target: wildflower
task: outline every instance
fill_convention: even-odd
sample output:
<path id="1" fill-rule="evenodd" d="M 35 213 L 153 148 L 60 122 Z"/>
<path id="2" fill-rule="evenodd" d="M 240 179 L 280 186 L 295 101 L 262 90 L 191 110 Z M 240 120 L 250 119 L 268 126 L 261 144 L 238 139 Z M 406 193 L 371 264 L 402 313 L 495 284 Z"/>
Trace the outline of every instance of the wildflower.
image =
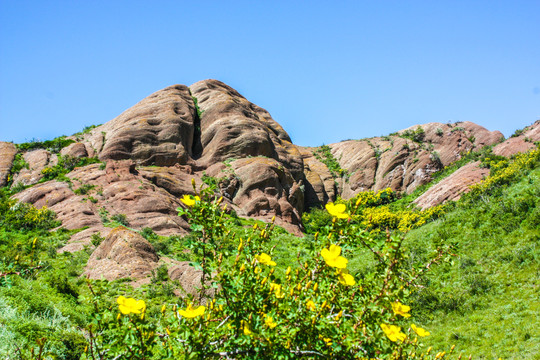
<path id="1" fill-rule="evenodd" d="M 334 203 L 329 203 L 325 205 L 326 210 L 334 217 L 340 218 L 341 219 L 345 219 L 349 218 L 349 214 L 345 213 L 346 209 L 346 205 L 344 204 L 338 204 L 334 205 Z"/>
<path id="2" fill-rule="evenodd" d="M 337 273 L 339 282 L 344 285 L 349 286 L 355 285 L 356 283 L 354 277 L 351 275 L 349 273 L 347 269 L 338 269 Z"/>
<path id="3" fill-rule="evenodd" d="M 429 336 L 430 334 L 431 333 L 422 328 L 415 326 L 417 325 L 412 324 L 411 327 L 414 332 L 418 335 L 422 337 Z"/>
<path id="4" fill-rule="evenodd" d="M 348 261 L 348 260 L 340 255 L 341 253 L 341 248 L 337 245 L 332 244 L 328 249 L 322 249 L 321 254 L 323 258 L 328 266 L 335 267 L 339 269 L 345 269 Z"/>
<path id="5" fill-rule="evenodd" d="M 267 315 L 265 315 L 265 325 L 271 329 L 277 326 L 277 323 L 273 321 L 273 318 L 271 316 Z"/>
<path id="6" fill-rule="evenodd" d="M 242 320 L 241 321 L 241 327 L 240 327 L 243 331 L 244 335 L 251 335 L 252 333 L 249 327 L 249 325 L 246 321 Z"/>
<path id="7" fill-rule="evenodd" d="M 316 310 L 316 306 L 314 302 L 311 300 L 309 300 L 306 305 L 307 309 L 311 311 L 315 311 Z"/>
<path id="8" fill-rule="evenodd" d="M 190 303 L 186 309 L 187 310 L 180 310 L 178 311 L 179 315 L 180 315 L 186 318 L 195 318 L 195 317 L 203 315 L 205 311 L 205 306 L 200 306 L 196 308 L 193 308 Z"/>
<path id="9" fill-rule="evenodd" d="M 238 248 L 238 252 L 240 252 L 243 248 L 243 240 L 241 237 L 240 242 Z"/>
<path id="10" fill-rule="evenodd" d="M 265 253 L 260 254 L 262 255 L 257 255 L 255 256 L 256 260 L 265 265 L 276 266 L 276 263 L 273 261 L 272 260 L 270 256 Z"/>
<path id="11" fill-rule="evenodd" d="M 381 324 L 380 326 L 384 332 L 391 341 L 396 342 L 397 340 L 404 341 L 406 337 L 406 335 L 405 334 L 401 332 L 401 328 L 397 326 L 393 325 L 391 325 Z"/>
<path id="12" fill-rule="evenodd" d="M 245 264 L 242 264 L 239 270 L 242 274 L 243 270 L 244 272 L 246 268 Z"/>
<path id="13" fill-rule="evenodd" d="M 193 206 L 196 202 L 201 200 L 199 196 L 196 196 L 194 197 L 190 195 L 184 195 L 182 199 L 181 200 L 184 204 L 190 207 Z"/>
<path id="14" fill-rule="evenodd" d="M 395 315 L 400 315 L 406 318 L 410 317 L 411 316 L 408 312 L 410 311 L 410 307 L 399 302 L 395 302 L 391 304 L 392 306 L 393 311 Z"/>
<path id="15" fill-rule="evenodd" d="M 319 339 L 322 339 L 325 343 L 327 346 L 331 346 L 332 345 L 332 341 L 331 338 L 326 338 L 321 335 L 319 335 Z"/>
<path id="16" fill-rule="evenodd" d="M 119 309 L 121 313 L 126 315 L 131 313 L 140 314 L 140 313 L 145 311 L 146 309 L 146 305 L 144 301 L 142 300 L 136 300 L 133 298 L 125 298 L 124 296 L 120 296 L 117 300 L 117 302 L 119 305 Z"/>
<path id="17" fill-rule="evenodd" d="M 281 285 L 280 285 L 276 283 L 271 283 L 270 286 L 270 291 L 275 293 L 275 296 L 278 298 L 283 298 L 284 296 L 283 292 L 282 294 L 282 289 Z"/>

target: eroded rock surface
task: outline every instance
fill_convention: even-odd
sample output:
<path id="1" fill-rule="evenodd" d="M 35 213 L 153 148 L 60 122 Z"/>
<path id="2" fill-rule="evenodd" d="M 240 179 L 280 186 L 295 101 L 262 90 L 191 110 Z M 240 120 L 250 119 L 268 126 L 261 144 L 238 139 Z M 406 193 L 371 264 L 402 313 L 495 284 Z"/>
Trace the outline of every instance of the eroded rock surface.
<path id="1" fill-rule="evenodd" d="M 494 154 L 508 157 L 517 153 L 521 153 L 526 152 L 535 148 L 536 147 L 534 143 L 540 141 L 540 119 L 533 124 L 525 128 L 518 136 L 512 137 L 494 147 L 493 152 Z"/>
<path id="2" fill-rule="evenodd" d="M 106 238 L 95 250 L 90 257 L 85 269 L 84 275 L 91 279 L 105 279 L 110 281 L 125 278 L 130 278 L 134 280 L 138 280 L 150 276 L 153 270 L 157 268 L 159 259 L 154 249 L 150 243 L 140 235 L 123 227 L 118 227 L 110 232 Z"/>
<path id="3" fill-rule="evenodd" d="M 423 125 L 414 126 L 389 136 L 358 140 L 349 140 L 329 145 L 332 155 L 342 168 L 346 171 L 346 175 L 335 179 L 337 183 L 337 191 L 343 199 L 349 199 L 360 192 L 370 190 L 377 191 L 386 188 L 390 188 L 396 191 L 410 193 L 420 186 L 425 184 L 431 180 L 431 175 L 440 169 L 460 159 L 462 155 L 474 149 L 498 143 L 503 136 L 499 131 L 490 131 L 473 123 L 467 122 L 453 124 L 431 123 Z M 321 178 L 327 178 L 327 173 L 313 174 L 311 167 L 307 174 L 316 181 L 305 185 L 315 192 L 317 200 L 332 199 L 332 189 L 328 181 L 326 186 L 321 186 Z M 316 163 L 306 154 L 303 159 L 308 159 L 311 164 Z M 307 199 L 314 199 L 313 195 Z"/>
<path id="4" fill-rule="evenodd" d="M 438 205 L 450 200 L 451 201 L 457 200 L 465 193 L 470 192 L 470 186 L 480 182 L 482 180 L 489 175 L 489 169 L 480 167 L 480 162 L 472 162 L 460 168 L 450 175 L 431 187 L 423 194 L 417 198 L 414 202 L 419 208 L 424 209 Z"/>
<path id="5" fill-rule="evenodd" d="M 17 152 L 16 146 L 12 143 L 4 142 L 0 142 L 0 187 L 6 186 L 8 182 L 8 177 L 13 164 L 14 159 Z"/>

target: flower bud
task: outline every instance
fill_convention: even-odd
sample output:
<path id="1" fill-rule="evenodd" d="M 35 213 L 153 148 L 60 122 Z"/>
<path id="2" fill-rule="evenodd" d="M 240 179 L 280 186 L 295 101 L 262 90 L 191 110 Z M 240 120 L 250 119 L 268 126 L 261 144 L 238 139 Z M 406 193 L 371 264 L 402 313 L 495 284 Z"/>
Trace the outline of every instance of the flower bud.
<path id="1" fill-rule="evenodd" d="M 274 223 L 276 218 L 276 216 L 274 215 L 271 220 L 272 223 Z"/>
<path id="2" fill-rule="evenodd" d="M 246 267 L 245 264 L 242 264 L 239 271 L 241 272 L 241 273 L 245 271 Z"/>
<path id="3" fill-rule="evenodd" d="M 217 202 L 217 205 L 221 204 L 222 200 L 223 202 L 223 197 L 220 197 Z"/>
<path id="4" fill-rule="evenodd" d="M 243 240 L 241 237 L 240 242 L 238 248 L 239 253 L 243 248 Z"/>
<path id="5" fill-rule="evenodd" d="M 166 305 L 164 304 L 161 309 L 161 314 L 163 315 L 166 309 Z"/>
<path id="6" fill-rule="evenodd" d="M 318 287 L 318 283 L 315 283 L 313 287 L 313 291 L 317 291 Z"/>
<path id="7" fill-rule="evenodd" d="M 286 276 L 290 276 L 289 275 L 291 272 L 291 268 L 289 265 L 288 267 L 285 274 Z"/>
<path id="8" fill-rule="evenodd" d="M 194 189 L 196 188 L 196 183 L 194 178 L 192 178 L 191 181 L 191 183 Z"/>

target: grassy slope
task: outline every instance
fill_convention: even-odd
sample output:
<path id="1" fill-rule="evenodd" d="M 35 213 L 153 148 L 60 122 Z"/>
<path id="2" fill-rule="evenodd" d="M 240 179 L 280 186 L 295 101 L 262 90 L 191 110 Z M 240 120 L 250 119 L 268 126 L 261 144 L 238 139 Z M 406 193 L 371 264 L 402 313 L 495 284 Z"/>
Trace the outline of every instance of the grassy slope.
<path id="1" fill-rule="evenodd" d="M 438 242 L 451 242 L 456 244 L 454 263 L 436 268 L 425 281 L 427 287 L 417 294 L 413 309 L 422 309 L 417 316 L 422 325 L 431 330 L 432 336 L 426 339 L 425 343 L 441 349 L 446 348 L 449 343 L 456 344 L 456 349 L 477 358 L 491 358 L 540 359 L 540 353 L 540 248 L 540 168 L 537 168 L 518 182 L 504 189 L 497 195 L 483 197 L 478 201 L 461 204 L 441 219 L 408 233 L 406 241 L 413 255 L 422 256 Z"/>

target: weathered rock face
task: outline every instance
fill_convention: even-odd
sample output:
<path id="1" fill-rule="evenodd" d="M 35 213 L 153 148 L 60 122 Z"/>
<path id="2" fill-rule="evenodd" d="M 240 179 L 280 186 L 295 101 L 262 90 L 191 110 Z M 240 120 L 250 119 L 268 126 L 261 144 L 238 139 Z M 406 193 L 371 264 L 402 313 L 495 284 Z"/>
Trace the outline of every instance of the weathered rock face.
<path id="1" fill-rule="evenodd" d="M 463 194 L 470 191 L 470 186 L 479 182 L 487 176 L 489 175 L 489 169 L 480 167 L 480 162 L 473 162 L 462 167 L 438 183 L 429 188 L 426 192 L 417 198 L 414 202 L 419 208 L 424 209 L 438 205 L 448 201 L 458 200 Z"/>
<path id="2" fill-rule="evenodd" d="M 320 206 L 334 200 L 337 195 L 336 183 L 327 166 L 317 159 L 314 155 L 315 148 L 301 147 L 297 147 L 301 154 L 304 165 L 305 189 L 304 194 L 305 202 L 305 206 L 309 207 L 314 206 Z"/>
<path id="3" fill-rule="evenodd" d="M 18 173 L 14 179 L 26 185 L 35 185 L 16 195 L 20 200 L 52 208 L 67 229 L 90 228 L 75 235 L 63 251 L 77 251 L 90 244 L 90 236 L 97 231 L 104 237 L 110 230 L 108 222 L 116 215 L 124 215 L 130 227 L 138 230 L 149 227 L 160 235 L 186 234 L 189 227 L 183 218 L 177 216 L 177 208 L 185 206 L 178 200 L 185 194 L 194 194 L 191 179 L 199 186 L 210 177 L 218 184 L 217 195 L 241 216 L 252 217 L 267 221 L 276 215 L 276 223 L 297 235 L 302 230 L 301 215 L 306 207 L 320 205 L 335 200 L 338 195 L 347 199 L 362 191 L 383 189 L 389 187 L 397 191 L 410 192 L 429 181 L 433 172 L 459 159 L 461 154 L 486 145 L 495 144 L 503 135 L 499 132 L 492 132 L 472 123 L 447 124 L 435 123 L 412 127 L 390 136 L 346 141 L 330 145 L 332 155 L 347 175 L 335 179 L 325 164 L 314 156 L 315 148 L 298 147 L 292 144 L 289 136 L 267 111 L 250 102 L 232 88 L 216 80 L 205 80 L 189 86 L 174 85 L 154 93 L 109 122 L 95 128 L 88 133 L 71 137 L 75 142 L 61 150 L 60 155 L 77 158 L 96 157 L 106 162 L 106 166 L 95 164 L 76 169 L 68 174 L 72 184 L 56 181 L 42 182 L 42 169 L 58 164 L 58 156 L 45 150 L 29 151 L 23 156 L 29 166 Z M 0 179 L 6 176 L 13 160 L 13 144 L 1 143 L 0 150 L 8 154 L 0 159 Z M 525 131 L 522 137 L 534 140 L 538 137 L 538 125 Z"/>
<path id="4" fill-rule="evenodd" d="M 540 119 L 533 124 L 525 128 L 521 134 L 515 137 L 512 137 L 494 147 L 493 152 L 494 154 L 507 157 L 521 152 L 526 152 L 534 148 L 535 148 L 534 142 L 540 141 Z"/>
<path id="5" fill-rule="evenodd" d="M 288 135 L 278 123 L 274 121 L 267 111 L 248 101 L 236 91 L 223 83 L 216 80 L 205 80 L 193 84 L 190 88 L 193 95 L 197 98 L 199 107 L 203 112 L 200 119 L 201 133 L 201 144 L 202 150 L 199 161 L 199 166 L 206 168 L 213 164 L 232 158 L 244 158 L 250 156 L 262 156 L 275 159 L 291 172 L 293 178 L 297 181 L 301 179 L 303 169 L 301 156 Z"/>
<path id="6" fill-rule="evenodd" d="M 150 243 L 140 235 L 123 227 L 118 227 L 110 232 L 107 237 L 95 250 L 90 257 L 85 270 L 84 275 L 91 279 L 105 279 L 110 281 L 123 278 L 129 278 L 137 280 L 148 277 L 151 273 L 158 265 L 158 257 L 154 249 Z"/>
<path id="7" fill-rule="evenodd" d="M 185 164 L 191 158 L 196 117 L 196 110 L 188 88 L 183 85 L 174 85 L 152 94 L 111 121 L 92 130 L 89 136 L 85 137 L 86 150 L 90 156 L 97 156 L 103 161 L 132 159 L 136 164 L 143 165 L 171 166 L 178 163 Z"/>
<path id="8" fill-rule="evenodd" d="M 5 142 L 0 142 L 0 187 L 6 186 L 8 182 L 8 178 L 17 150 L 14 144 Z"/>
<path id="9" fill-rule="evenodd" d="M 42 149 L 30 151 L 24 154 L 23 158 L 28 165 L 28 168 L 23 168 L 18 174 L 14 176 L 13 185 L 20 183 L 26 186 L 35 184 L 39 182 L 43 177 L 42 170 L 50 164 L 52 166 L 57 163 L 57 155 L 52 155 L 49 151 Z"/>
<path id="10" fill-rule="evenodd" d="M 110 281 L 125 278 L 130 278 L 135 286 L 148 283 L 153 272 L 161 265 L 166 266 L 171 280 L 178 280 L 182 287 L 174 292 L 181 297 L 188 294 L 199 295 L 197 289 L 201 287 L 202 271 L 196 269 L 187 262 L 181 262 L 164 257 L 160 259 L 151 244 L 139 234 L 124 227 L 118 227 L 111 230 L 103 241 L 94 251 L 88 261 L 83 275 L 91 279 L 105 279 Z M 215 295 L 215 289 L 210 289 L 202 295 L 207 297 Z"/>
<path id="11" fill-rule="evenodd" d="M 342 169 L 346 170 L 347 176 L 337 179 L 337 191 L 334 191 L 327 180 L 326 186 L 321 186 L 321 177 L 313 174 L 311 169 L 306 173 L 316 182 L 307 184 L 306 188 L 313 188 L 318 201 L 322 203 L 324 199 L 334 200 L 336 192 L 346 200 L 363 191 L 372 190 L 377 191 L 388 187 L 396 191 L 408 193 L 431 180 L 431 174 L 459 159 L 461 155 L 473 149 L 497 143 L 503 136 L 500 132 L 496 131 L 491 132 L 480 126 L 469 122 L 453 124 L 431 123 L 419 126 L 414 126 L 401 131 L 394 135 L 360 140 L 351 140 L 329 145 L 333 156 L 337 161 Z M 309 163 L 314 164 L 315 160 L 306 155 L 303 159 L 308 159 Z M 307 205 L 317 205 L 316 201 Z M 302 154 L 307 154 L 305 148 Z M 326 173 L 322 177 L 327 177 Z"/>

